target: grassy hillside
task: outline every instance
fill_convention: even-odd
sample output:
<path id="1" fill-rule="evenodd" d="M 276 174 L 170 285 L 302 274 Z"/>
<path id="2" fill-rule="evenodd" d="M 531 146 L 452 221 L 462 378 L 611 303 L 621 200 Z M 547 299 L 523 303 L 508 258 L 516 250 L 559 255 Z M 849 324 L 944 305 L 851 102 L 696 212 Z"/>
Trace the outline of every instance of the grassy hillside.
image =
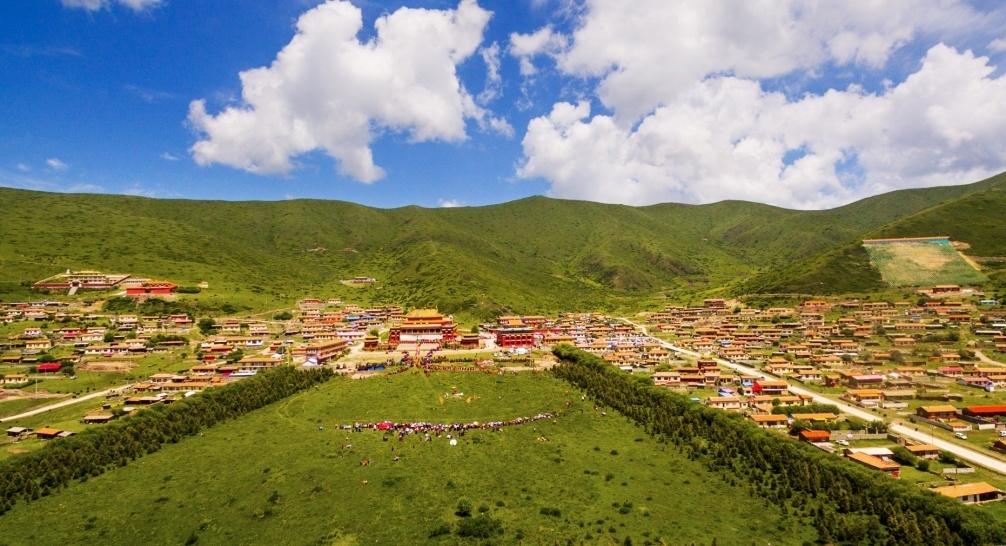
<path id="1" fill-rule="evenodd" d="M 480 374 L 408 374 L 364 380 L 338 379 L 187 439 L 111 471 L 14 509 L 0 517 L 0 544 L 463 544 L 624 544 L 701 544 L 800 544 L 816 536 L 805 520 L 750 496 L 748 488 L 710 471 L 612 411 L 605 415 L 566 384 L 545 375 L 521 374 L 504 378 Z M 442 423 L 499 420 L 564 409 L 560 418 L 493 431 L 469 431 L 452 447 L 444 435 L 425 442 L 420 434 L 386 441 L 380 431 L 347 432 L 338 425 L 355 421 L 422 420 Z M 461 526 L 482 516 L 499 524 L 486 541 L 460 537 Z M 471 517 L 455 515 L 462 498 L 471 502 Z M 456 387 L 465 397 L 443 397 Z"/>
<path id="2" fill-rule="evenodd" d="M 764 288 L 831 285 L 828 274 L 849 286 L 868 288 L 872 281 L 868 273 L 836 274 L 827 257 L 857 252 L 843 247 L 869 233 L 892 228 L 903 218 L 919 225 L 903 225 L 906 232 L 942 219 L 938 206 L 964 197 L 958 225 L 933 225 L 938 232 L 959 228 L 963 240 L 987 238 L 976 250 L 995 250 L 990 232 L 996 225 L 985 198 L 1001 198 L 1002 176 L 979 184 L 893 192 L 827 211 L 795 211 L 753 203 L 730 201 L 698 206 L 673 204 L 633 207 L 535 197 L 493 206 L 449 209 L 404 208 L 385 210 L 336 201 L 228 202 L 161 200 L 124 196 L 53 194 L 0 188 L 0 299 L 26 298 L 25 284 L 66 268 L 92 269 L 176 280 L 185 285 L 207 280 L 212 288 L 196 297 L 202 307 L 212 309 L 228 303 L 261 311 L 287 304 L 307 294 L 349 296 L 364 303 L 394 302 L 409 305 L 434 305 L 472 317 L 488 317 L 502 310 L 541 312 L 587 308 L 611 310 L 638 306 L 662 295 L 738 289 L 738 282 L 756 275 L 786 273 L 781 280 L 760 278 L 753 286 Z M 363 290 L 343 286 L 337 280 L 358 275 L 377 277 L 378 285 Z M 787 266 L 804 261 L 832 272 L 802 280 L 808 270 L 788 271 Z M 976 214 L 985 220 L 970 225 Z"/>
<path id="3" fill-rule="evenodd" d="M 964 242 L 970 245 L 965 254 L 978 257 L 1006 257 L 1006 215 L 1002 211 L 1006 210 L 1006 173 L 981 182 L 963 188 L 970 190 L 956 196 L 946 188 L 933 188 L 928 195 L 939 200 L 934 204 L 926 205 L 917 192 L 925 190 L 907 190 L 881 196 L 882 202 L 869 199 L 847 206 L 846 216 L 866 215 L 876 222 L 884 217 L 877 209 L 878 205 L 896 207 L 899 212 L 894 218 L 864 230 L 826 251 L 797 260 L 777 269 L 764 272 L 743 283 L 739 290 L 751 292 L 802 293 L 824 293 L 859 292 L 880 289 L 886 286 L 876 268 L 871 266 L 868 253 L 861 245 L 861 239 L 869 238 L 949 235 L 952 240 Z M 1000 277 L 995 269 L 987 272 L 994 279 Z M 909 214 L 902 206 L 918 209 Z M 824 213 L 833 214 L 840 209 Z"/>

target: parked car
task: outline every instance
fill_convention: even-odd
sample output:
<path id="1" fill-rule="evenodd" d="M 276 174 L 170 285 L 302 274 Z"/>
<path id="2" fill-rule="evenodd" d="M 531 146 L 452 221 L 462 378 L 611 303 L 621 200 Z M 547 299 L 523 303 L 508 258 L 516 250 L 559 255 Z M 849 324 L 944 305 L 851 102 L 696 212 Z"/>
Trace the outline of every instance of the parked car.
<path id="1" fill-rule="evenodd" d="M 967 440 L 967 435 L 961 432 L 958 432 L 954 434 L 955 438 L 957 438 L 963 440 Z"/>

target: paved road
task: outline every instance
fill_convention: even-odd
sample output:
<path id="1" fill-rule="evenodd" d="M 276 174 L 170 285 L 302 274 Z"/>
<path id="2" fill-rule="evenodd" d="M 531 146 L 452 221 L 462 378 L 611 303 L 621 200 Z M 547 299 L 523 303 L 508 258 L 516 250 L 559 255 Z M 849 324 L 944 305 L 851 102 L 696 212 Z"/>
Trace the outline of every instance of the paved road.
<path id="1" fill-rule="evenodd" d="M 68 398 L 52 404 L 36 408 L 16 415 L 0 418 L 0 423 L 12 421 L 36 415 L 96 398 L 104 396 L 113 391 L 130 387 L 132 385 L 127 385 L 96 392 L 74 398 Z"/>
<path id="2" fill-rule="evenodd" d="M 888 426 L 890 431 L 902 436 L 924 443 L 935 445 L 942 450 L 952 453 L 958 458 L 1006 475 L 1006 463 L 1000 460 L 956 443 L 933 437 L 932 435 L 908 426 L 896 423 Z M 790 385 L 789 390 L 794 393 L 809 396 L 817 403 L 835 405 L 844 413 L 869 421 L 884 420 L 881 416 L 864 409 L 802 387 Z M 766 379 L 782 379 L 762 371 L 724 359 L 716 359 L 717 363 L 728 367 L 745 374 Z M 694 357 L 703 356 L 696 352 L 681 348 L 660 339 L 652 338 L 666 348 L 672 351 Z M 649 335 L 645 327 L 627 319 L 623 320 Z"/>

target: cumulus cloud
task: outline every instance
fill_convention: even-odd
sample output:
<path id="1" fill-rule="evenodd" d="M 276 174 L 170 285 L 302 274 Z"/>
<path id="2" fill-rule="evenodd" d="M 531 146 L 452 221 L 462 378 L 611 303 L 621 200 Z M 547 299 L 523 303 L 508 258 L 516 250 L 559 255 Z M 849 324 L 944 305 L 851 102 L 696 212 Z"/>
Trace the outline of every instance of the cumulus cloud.
<path id="1" fill-rule="evenodd" d="M 438 206 L 442 208 L 452 208 L 461 207 L 465 206 L 463 202 L 455 199 L 442 199 L 442 198 L 438 200 Z"/>
<path id="2" fill-rule="evenodd" d="M 491 14 L 472 0 L 461 0 L 455 10 L 439 10 L 402 8 L 375 20 L 375 37 L 363 43 L 357 37 L 363 25 L 361 10 L 346 1 L 331 0 L 304 13 L 297 21 L 295 37 L 279 53 L 271 65 L 241 72 L 242 101 L 214 115 L 209 113 L 202 99 L 191 102 L 188 120 L 202 137 L 190 150 L 198 165 L 219 163 L 257 173 L 284 173 L 292 170 L 295 156 L 320 149 L 337 161 L 340 172 L 364 182 L 377 181 L 385 172 L 375 164 L 369 144 L 377 132 L 388 131 L 405 133 L 415 142 L 436 140 L 452 142 L 466 139 L 466 119 L 472 119 L 488 131 L 513 132 L 507 123 L 480 107 L 460 82 L 455 67 L 476 52 Z"/>
<path id="3" fill-rule="evenodd" d="M 637 204 L 665 201 L 704 202 L 740 198 L 803 208 L 829 207 L 897 188 L 969 182 L 998 172 L 1006 163 L 1006 149 L 1001 144 L 1006 134 L 1006 76 L 995 77 L 989 59 L 940 44 L 929 49 L 919 68 L 902 82 L 874 95 L 855 87 L 790 100 L 781 93 L 765 91 L 758 81 L 734 76 L 712 76 L 692 83 L 633 125 L 625 126 L 612 115 L 592 115 L 589 103 L 556 103 L 550 114 L 532 120 L 523 141 L 524 159 L 517 172 L 520 176 L 546 178 L 555 196 Z"/>
<path id="4" fill-rule="evenodd" d="M 729 1 L 651 0 L 587 0 L 586 9 L 567 46 L 548 26 L 533 34 L 511 39 L 511 52 L 520 58 L 522 69 L 534 70 L 528 58 L 543 53 L 553 56 L 562 72 L 580 77 L 601 78 L 596 92 L 604 105 L 612 109 L 620 122 L 631 123 L 660 105 L 676 100 L 677 96 L 708 75 L 729 74 L 740 78 L 761 79 L 785 75 L 797 70 L 814 68 L 824 63 L 875 68 L 884 64 L 893 51 L 916 36 L 980 27 L 983 15 L 961 0 L 884 0 L 853 2 L 807 2 L 795 0 Z"/>
<path id="5" fill-rule="evenodd" d="M 988 49 L 994 52 L 1006 52 L 1006 39 L 1002 38 L 997 38 L 992 41 L 987 45 Z"/>
<path id="6" fill-rule="evenodd" d="M 63 7 L 82 9 L 93 12 L 108 8 L 114 3 L 128 8 L 136 12 L 140 12 L 157 7 L 162 4 L 162 0 L 61 0 Z"/>
<path id="7" fill-rule="evenodd" d="M 46 160 L 46 165 L 52 170 L 60 172 L 65 171 L 69 169 L 69 165 L 63 161 L 58 158 L 53 157 Z"/>
<path id="8" fill-rule="evenodd" d="M 159 157 L 164 160 L 173 162 L 175 161 L 179 161 L 180 159 L 179 157 L 169 152 L 166 151 L 161 153 Z"/>
<path id="9" fill-rule="evenodd" d="M 528 34 L 516 33 L 511 33 L 509 51 L 510 55 L 518 59 L 521 75 L 530 76 L 538 72 L 533 62 L 533 57 L 544 54 L 555 56 L 559 54 L 568 47 L 568 40 L 566 36 L 553 30 L 550 25 Z"/>

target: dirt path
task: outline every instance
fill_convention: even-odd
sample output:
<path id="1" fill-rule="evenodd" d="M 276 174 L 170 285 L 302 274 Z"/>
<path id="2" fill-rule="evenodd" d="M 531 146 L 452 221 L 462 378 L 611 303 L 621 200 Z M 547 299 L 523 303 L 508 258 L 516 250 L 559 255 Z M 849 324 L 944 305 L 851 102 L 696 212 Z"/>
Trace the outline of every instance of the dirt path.
<path id="1" fill-rule="evenodd" d="M 981 362 L 995 366 L 1006 367 L 1006 363 L 1001 362 L 990 358 L 983 353 L 979 350 L 975 350 L 974 352 L 976 356 Z"/>

